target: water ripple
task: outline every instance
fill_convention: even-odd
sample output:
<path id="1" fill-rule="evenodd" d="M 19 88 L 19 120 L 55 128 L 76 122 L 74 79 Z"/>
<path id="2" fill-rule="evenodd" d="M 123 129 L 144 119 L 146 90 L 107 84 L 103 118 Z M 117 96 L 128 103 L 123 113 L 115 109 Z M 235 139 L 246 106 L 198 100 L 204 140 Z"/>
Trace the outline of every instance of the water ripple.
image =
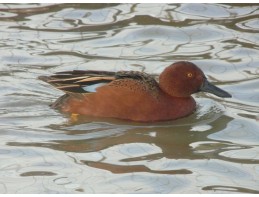
<path id="1" fill-rule="evenodd" d="M 0 193 L 188 193 L 258 193 L 259 162 L 258 137 L 259 122 L 258 97 L 259 56 L 258 49 L 259 31 L 258 4 L 129 4 L 0 4 L 1 35 L 0 40 L 1 63 L 0 68 L 0 126 L 1 130 L 0 159 L 5 162 L 0 163 Z M 58 71 L 78 69 L 105 70 L 115 71 L 122 70 L 137 70 L 159 75 L 165 67 L 178 60 L 186 60 L 194 62 L 202 69 L 210 81 L 231 93 L 233 97 L 227 100 L 203 93 L 196 94 L 197 109 L 192 115 L 178 120 L 147 124 L 109 119 L 102 119 L 90 117 L 79 117 L 77 121 L 52 109 L 48 105 L 61 95 L 61 91 L 53 89 L 47 84 L 36 79 L 40 75 L 48 75 Z"/>

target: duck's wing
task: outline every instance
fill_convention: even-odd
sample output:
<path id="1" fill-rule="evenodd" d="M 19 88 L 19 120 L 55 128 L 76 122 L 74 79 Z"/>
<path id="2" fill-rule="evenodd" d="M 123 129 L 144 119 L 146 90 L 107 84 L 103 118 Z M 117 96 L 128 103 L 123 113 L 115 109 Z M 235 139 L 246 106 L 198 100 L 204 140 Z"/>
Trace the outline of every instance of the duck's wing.
<path id="1" fill-rule="evenodd" d="M 40 76 L 39 79 L 50 84 L 59 89 L 69 94 L 78 93 L 91 93 L 96 91 L 96 88 L 100 87 L 115 80 L 124 79 L 130 79 L 139 80 L 151 87 L 157 86 L 157 83 L 153 76 L 142 72 L 136 71 L 126 71 L 112 72 L 108 71 L 78 70 L 69 71 L 59 72 L 51 76 Z"/>
<path id="2" fill-rule="evenodd" d="M 108 83 L 116 79 L 115 74 L 115 72 L 103 71 L 94 71 L 90 70 L 86 71 L 82 70 L 74 70 L 72 71 L 58 72 L 53 75 L 49 76 L 40 76 L 39 79 L 50 84 L 56 88 L 61 90 L 69 94 L 70 93 L 89 93 L 94 92 L 96 88 Z"/>

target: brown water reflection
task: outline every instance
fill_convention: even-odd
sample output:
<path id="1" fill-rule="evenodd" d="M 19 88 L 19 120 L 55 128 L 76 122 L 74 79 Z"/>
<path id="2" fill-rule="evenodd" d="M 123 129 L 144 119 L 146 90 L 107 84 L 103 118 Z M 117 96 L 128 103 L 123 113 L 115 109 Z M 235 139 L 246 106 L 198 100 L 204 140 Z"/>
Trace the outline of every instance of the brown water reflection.
<path id="1" fill-rule="evenodd" d="M 258 83 L 259 71 L 258 33 L 259 27 L 258 18 L 259 4 L 36 4 L 0 4 L 0 126 L 0 193 L 258 193 L 259 173 L 259 107 L 258 103 L 259 95 Z M 98 119 L 90 117 L 80 117 L 73 119 L 49 108 L 49 104 L 57 99 L 63 93 L 36 79 L 41 75 L 48 75 L 60 71 L 79 69 L 116 71 L 121 70 L 137 70 L 158 75 L 164 68 L 177 60 L 186 60 L 194 62 L 201 68 L 212 82 L 233 95 L 232 99 L 222 99 L 203 93 L 194 95 L 199 108 L 189 117 L 173 121 L 145 124 L 109 119 Z"/>
<path id="2" fill-rule="evenodd" d="M 49 148 L 60 151 L 67 152 L 85 153 L 90 152 L 97 152 L 124 144 L 125 145 L 130 144 L 138 146 L 138 144 L 150 144 L 160 150 L 159 153 L 150 154 L 148 151 L 147 154 L 135 157 L 130 156 L 116 161 L 123 165 L 105 163 L 105 158 L 103 158 L 99 161 L 81 160 L 80 162 L 92 167 L 103 169 L 116 173 L 143 172 L 173 174 L 192 173 L 187 169 L 181 169 L 169 171 L 152 171 L 144 165 L 128 165 L 131 163 L 129 162 L 158 160 L 163 158 L 172 159 L 188 159 L 192 160 L 211 159 L 219 159 L 232 162 L 253 164 L 257 164 L 258 161 L 244 159 L 223 157 L 219 154 L 226 151 L 246 149 L 252 148 L 250 146 L 240 145 L 226 141 L 226 142 L 211 140 L 208 136 L 220 130 L 224 130 L 229 122 L 233 119 L 226 116 L 222 116 L 210 123 L 209 129 L 205 132 L 193 131 L 193 125 L 178 125 L 174 126 L 175 121 L 163 123 L 163 125 L 144 125 L 136 123 L 139 126 L 127 125 L 129 122 L 122 124 L 94 125 L 91 129 L 91 123 L 79 125 L 79 122 L 89 121 L 89 118 L 85 119 L 83 116 L 80 121 L 75 123 L 82 129 L 78 130 L 73 128 L 74 122 L 72 125 L 68 125 L 68 130 L 64 127 L 59 128 L 60 126 L 56 125 L 52 125 L 51 128 L 57 130 L 66 130 L 66 135 L 82 135 L 83 140 L 56 140 L 39 143 L 28 143 L 12 142 L 8 145 L 15 146 L 34 146 L 38 147 Z M 89 135 L 89 139 L 83 137 L 84 134 Z M 101 135 L 96 136 L 97 132 Z M 121 122 L 116 120 L 112 120 L 116 122 Z M 109 119 L 105 121 L 113 121 Z"/>

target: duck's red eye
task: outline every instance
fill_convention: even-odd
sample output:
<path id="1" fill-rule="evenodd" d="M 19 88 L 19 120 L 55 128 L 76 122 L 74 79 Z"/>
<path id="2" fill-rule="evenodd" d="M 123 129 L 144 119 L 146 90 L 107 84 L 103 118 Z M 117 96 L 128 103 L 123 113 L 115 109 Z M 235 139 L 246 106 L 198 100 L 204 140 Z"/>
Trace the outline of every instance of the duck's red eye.
<path id="1" fill-rule="evenodd" d="M 190 78 L 194 77 L 193 76 L 193 74 L 189 72 L 188 74 L 187 72 L 187 77 Z"/>

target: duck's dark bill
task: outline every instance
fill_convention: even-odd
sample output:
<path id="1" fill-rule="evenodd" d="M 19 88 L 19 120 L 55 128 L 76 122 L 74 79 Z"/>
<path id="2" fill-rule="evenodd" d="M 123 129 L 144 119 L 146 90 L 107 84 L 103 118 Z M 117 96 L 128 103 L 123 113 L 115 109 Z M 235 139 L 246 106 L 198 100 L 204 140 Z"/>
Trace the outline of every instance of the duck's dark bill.
<path id="1" fill-rule="evenodd" d="M 224 98 L 231 98 L 232 96 L 227 92 L 217 87 L 206 80 L 205 80 L 200 89 L 200 91 L 202 91 L 214 94 L 214 95 Z"/>

